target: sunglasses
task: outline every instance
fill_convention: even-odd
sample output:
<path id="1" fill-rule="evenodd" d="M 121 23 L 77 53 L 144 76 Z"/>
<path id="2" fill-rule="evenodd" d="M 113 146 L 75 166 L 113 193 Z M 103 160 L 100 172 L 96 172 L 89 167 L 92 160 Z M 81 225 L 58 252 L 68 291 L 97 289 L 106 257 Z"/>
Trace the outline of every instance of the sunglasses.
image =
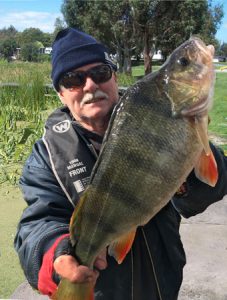
<path id="1" fill-rule="evenodd" d="M 111 79 L 113 71 L 111 67 L 112 66 L 110 66 L 106 64 L 102 64 L 104 65 L 99 65 L 92 68 L 86 71 L 74 71 L 68 72 L 63 75 L 59 81 L 59 85 L 65 87 L 66 89 L 73 88 L 80 88 L 84 86 L 85 86 L 87 77 L 90 77 L 96 84 L 100 84 L 106 82 Z"/>

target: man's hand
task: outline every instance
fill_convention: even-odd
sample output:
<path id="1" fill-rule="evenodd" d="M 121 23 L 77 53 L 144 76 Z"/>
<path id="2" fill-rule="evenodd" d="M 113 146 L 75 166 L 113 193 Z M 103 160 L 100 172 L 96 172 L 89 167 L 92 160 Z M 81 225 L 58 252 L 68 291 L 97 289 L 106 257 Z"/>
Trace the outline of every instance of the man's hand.
<path id="1" fill-rule="evenodd" d="M 98 256 L 95 261 L 94 266 L 96 269 L 92 270 L 90 269 L 86 266 L 80 265 L 74 257 L 70 255 L 61 255 L 56 258 L 54 262 L 54 268 L 57 274 L 58 274 L 62 277 L 67 279 L 71 282 L 75 283 L 94 282 L 95 285 L 95 283 L 99 275 L 99 274 L 98 270 L 102 270 L 106 268 L 107 267 L 106 254 L 106 248 L 105 250 L 101 252 Z"/>

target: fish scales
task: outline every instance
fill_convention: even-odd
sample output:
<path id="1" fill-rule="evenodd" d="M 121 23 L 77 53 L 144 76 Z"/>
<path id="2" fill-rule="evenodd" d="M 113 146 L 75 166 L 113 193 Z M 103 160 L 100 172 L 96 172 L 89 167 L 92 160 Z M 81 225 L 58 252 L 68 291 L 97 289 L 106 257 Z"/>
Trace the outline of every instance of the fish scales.
<path id="1" fill-rule="evenodd" d="M 191 117 L 193 111 L 196 117 L 196 109 L 207 114 L 208 105 L 211 100 L 213 85 L 213 73 L 212 56 L 204 43 L 196 38 L 192 38 L 176 49 L 160 70 L 147 76 L 127 90 L 117 105 L 112 116 L 105 136 L 100 154 L 92 173 L 91 180 L 78 205 L 72 218 L 70 226 L 70 236 L 75 249 L 75 253 L 80 262 L 92 268 L 95 259 L 100 251 L 125 234 L 134 230 L 139 226 L 145 224 L 166 205 L 196 164 L 203 148 L 195 124 L 195 116 Z M 181 113 L 184 109 L 189 110 L 190 117 L 182 117 Z M 85 298 L 70 298 L 74 300 Z M 57 300 L 64 299 L 56 297 Z"/>

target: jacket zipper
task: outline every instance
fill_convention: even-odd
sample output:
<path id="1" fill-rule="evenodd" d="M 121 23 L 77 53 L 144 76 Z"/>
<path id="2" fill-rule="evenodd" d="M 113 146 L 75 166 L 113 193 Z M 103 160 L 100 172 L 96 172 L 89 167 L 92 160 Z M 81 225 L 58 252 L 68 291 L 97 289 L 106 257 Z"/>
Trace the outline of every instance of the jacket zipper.
<path id="1" fill-rule="evenodd" d="M 133 285 L 134 281 L 134 270 L 133 255 L 133 250 L 132 247 L 130 252 L 131 254 L 131 263 L 132 275 L 132 279 L 131 283 L 132 281 L 131 288 L 131 299 L 133 300 L 134 298 L 134 289 Z"/>
<path id="2" fill-rule="evenodd" d="M 162 298 L 159 285 L 157 278 L 157 277 L 153 261 L 152 257 L 148 244 L 146 236 L 143 228 L 141 228 L 142 230 L 143 235 L 147 249 L 149 256 L 153 271 L 154 275 L 157 288 L 160 300 L 162 300 Z"/>
<path id="3" fill-rule="evenodd" d="M 87 144 L 89 149 L 95 157 L 97 160 L 98 156 L 97 152 L 94 146 L 92 145 L 94 144 L 89 143 L 91 144 Z"/>

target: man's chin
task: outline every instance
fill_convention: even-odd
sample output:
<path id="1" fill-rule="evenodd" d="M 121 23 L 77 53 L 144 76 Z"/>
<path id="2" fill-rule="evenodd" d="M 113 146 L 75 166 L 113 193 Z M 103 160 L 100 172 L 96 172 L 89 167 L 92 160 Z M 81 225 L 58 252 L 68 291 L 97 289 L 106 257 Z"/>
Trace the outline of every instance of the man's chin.
<path id="1" fill-rule="evenodd" d="M 99 102 L 87 104 L 84 106 L 83 115 L 85 118 L 90 119 L 96 119 L 100 118 L 110 117 L 114 108 L 115 104 L 114 104 L 110 106 L 108 102 L 108 105 L 107 106 L 107 102 L 103 101 L 99 101 Z"/>
<path id="2" fill-rule="evenodd" d="M 101 119 L 108 117 L 110 117 L 110 116 L 112 112 L 112 109 L 107 110 L 99 109 L 97 106 L 95 110 L 94 108 L 91 112 L 87 112 L 85 117 L 85 118 L 90 119 L 95 119 L 93 120 L 98 119 L 96 120 Z"/>

